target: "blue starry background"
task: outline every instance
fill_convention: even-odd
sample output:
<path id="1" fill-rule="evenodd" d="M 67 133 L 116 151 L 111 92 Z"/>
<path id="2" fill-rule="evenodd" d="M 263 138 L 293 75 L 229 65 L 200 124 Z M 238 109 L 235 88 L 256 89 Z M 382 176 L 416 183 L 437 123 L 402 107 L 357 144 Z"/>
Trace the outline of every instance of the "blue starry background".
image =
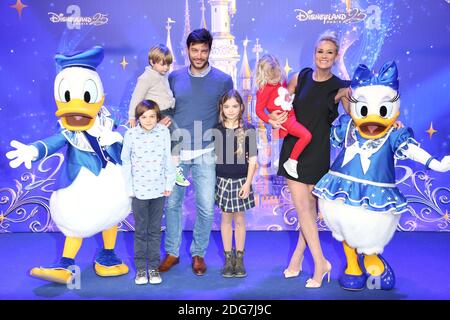
<path id="1" fill-rule="evenodd" d="M 26 144 L 51 135 L 56 131 L 56 106 L 53 96 L 53 83 L 57 70 L 53 57 L 58 52 L 67 53 L 100 45 L 105 48 L 105 57 L 98 69 L 106 94 L 105 104 L 119 123 L 125 123 L 129 101 L 137 79 L 147 64 L 148 48 L 157 43 L 166 43 L 166 21 L 168 16 L 177 22 L 172 25 L 171 39 L 177 61 L 181 62 L 182 37 L 185 17 L 185 0 L 81 1 L 60 1 L 4 0 L 0 5 L 0 119 L 1 123 L 0 148 L 0 232 L 30 231 L 30 219 L 21 219 L 14 206 L 20 207 L 18 185 L 25 186 L 28 182 L 22 178 L 29 172 L 36 178 L 45 177 L 48 173 L 38 171 L 35 164 L 31 170 L 23 168 L 11 169 L 5 155 L 13 138 Z M 320 33 L 327 29 L 336 30 L 341 39 L 347 41 L 343 56 L 343 67 L 336 68 L 335 73 L 344 78 L 352 73 L 359 63 L 364 63 L 377 70 L 388 60 L 396 60 L 399 69 L 401 101 L 401 121 L 414 129 L 416 138 L 426 150 L 439 159 L 450 153 L 450 61 L 448 54 L 450 47 L 450 3 L 444 0 L 420 1 L 393 0 L 351 1 L 351 9 L 360 9 L 368 15 L 364 21 L 347 23 L 325 23 L 319 20 L 298 21 L 298 10 L 329 14 L 345 12 L 345 0 L 315 1 L 236 0 L 237 12 L 231 20 L 231 30 L 242 59 L 243 51 L 242 41 L 247 37 L 250 41 L 247 51 L 251 69 L 255 63 L 255 53 L 251 51 L 258 38 L 262 48 L 261 54 L 268 52 L 276 55 L 283 64 L 287 63 L 291 69 L 290 74 L 312 64 L 314 43 Z M 402 230 L 424 230 L 449 231 L 449 173 L 441 174 L 425 171 L 422 179 L 411 180 L 411 175 L 399 184 L 405 194 L 417 198 L 417 203 L 412 203 L 416 213 L 404 215 Z M 271 207 L 249 214 L 249 229 L 270 229 L 269 225 L 287 229 L 296 228 L 275 217 Z M 68 17 L 78 12 L 81 17 L 92 17 L 99 12 L 107 17 L 107 23 L 99 26 L 86 25 L 73 29 L 66 23 L 55 23 L 50 20 L 50 12 Z M 199 0 L 190 0 L 189 5 L 191 30 L 200 27 L 201 14 Z M 398 176 L 423 170 L 422 166 L 410 161 L 401 161 Z M 48 198 L 49 190 L 33 189 L 38 197 Z M 5 216 L 9 212 L 18 216 L 18 221 L 11 219 L 5 228 Z M 211 19 L 210 6 L 206 1 L 206 21 L 209 28 Z M 188 217 L 187 222 L 188 230 L 193 219 Z"/>

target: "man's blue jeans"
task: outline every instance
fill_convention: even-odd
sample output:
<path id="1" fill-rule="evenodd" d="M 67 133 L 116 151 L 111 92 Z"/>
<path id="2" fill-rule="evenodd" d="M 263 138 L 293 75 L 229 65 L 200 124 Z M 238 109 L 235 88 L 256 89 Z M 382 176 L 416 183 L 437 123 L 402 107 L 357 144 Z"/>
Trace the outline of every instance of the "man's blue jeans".
<path id="1" fill-rule="evenodd" d="M 183 170 L 183 174 L 187 177 L 191 171 L 193 185 L 195 189 L 196 215 L 193 233 L 193 240 L 190 247 L 191 256 L 197 256 L 204 257 L 209 241 L 213 221 L 215 197 L 214 197 L 216 180 L 215 165 L 215 153 L 212 151 L 189 161 L 181 161 L 180 166 Z M 168 199 L 166 211 L 166 222 L 165 249 L 168 254 L 178 257 L 182 238 L 182 215 L 183 201 L 186 188 L 175 185 L 172 193 Z"/>

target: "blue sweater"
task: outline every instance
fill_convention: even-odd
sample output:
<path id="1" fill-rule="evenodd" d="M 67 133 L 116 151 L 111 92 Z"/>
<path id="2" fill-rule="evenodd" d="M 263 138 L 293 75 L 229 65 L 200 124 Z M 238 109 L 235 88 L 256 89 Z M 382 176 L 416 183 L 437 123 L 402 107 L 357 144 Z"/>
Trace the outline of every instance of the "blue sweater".
<path id="1" fill-rule="evenodd" d="M 233 88 L 233 82 L 230 76 L 219 70 L 213 67 L 208 74 L 203 77 L 194 77 L 189 74 L 188 66 L 174 71 L 169 75 L 169 83 L 175 98 L 175 111 L 174 120 L 181 129 L 189 130 L 190 138 L 184 136 L 182 148 L 189 150 L 196 150 L 205 148 L 211 144 L 211 129 L 218 124 L 218 102 L 223 93 L 227 92 Z M 194 121 L 201 121 L 201 132 L 194 132 Z M 205 135 L 206 131 L 210 133 Z"/>

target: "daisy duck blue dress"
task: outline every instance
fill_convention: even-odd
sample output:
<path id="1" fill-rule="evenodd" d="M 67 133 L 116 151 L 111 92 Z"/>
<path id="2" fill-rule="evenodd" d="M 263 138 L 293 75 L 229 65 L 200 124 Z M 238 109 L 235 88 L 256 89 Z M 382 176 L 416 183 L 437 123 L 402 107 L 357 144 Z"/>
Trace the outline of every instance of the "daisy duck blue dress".
<path id="1" fill-rule="evenodd" d="M 341 287 L 348 290 L 363 290 L 367 283 L 375 278 L 377 282 L 376 289 L 391 290 L 395 284 L 395 276 L 393 270 L 381 255 L 385 247 L 393 237 L 402 213 L 408 210 L 407 200 L 396 186 L 395 175 L 395 160 L 409 158 L 437 171 L 443 172 L 450 170 L 450 156 L 438 161 L 419 146 L 410 128 L 394 128 L 395 122 L 400 114 L 399 85 L 397 66 L 393 60 L 384 64 L 379 73 L 374 75 L 366 65 L 358 65 L 351 82 L 350 114 L 340 117 L 337 125 L 331 128 L 331 143 L 342 149 L 327 174 L 323 176 L 315 186 L 313 192 L 318 198 L 318 206 L 327 226 L 336 240 L 343 242 L 347 265 L 339 280 Z"/>
<path id="2" fill-rule="evenodd" d="M 364 139 L 359 133 L 351 117 L 347 114 L 339 117 L 339 123 L 331 128 L 331 142 L 334 147 L 343 147 L 330 169 L 315 186 L 313 192 L 317 197 L 331 201 L 340 199 L 347 205 L 366 208 L 371 211 L 380 212 L 401 213 L 408 210 L 406 199 L 395 184 L 395 171 L 393 159 L 406 159 L 402 152 L 408 148 L 406 144 L 420 145 L 414 140 L 412 129 L 408 128 L 397 129 L 392 127 L 381 139 Z"/>

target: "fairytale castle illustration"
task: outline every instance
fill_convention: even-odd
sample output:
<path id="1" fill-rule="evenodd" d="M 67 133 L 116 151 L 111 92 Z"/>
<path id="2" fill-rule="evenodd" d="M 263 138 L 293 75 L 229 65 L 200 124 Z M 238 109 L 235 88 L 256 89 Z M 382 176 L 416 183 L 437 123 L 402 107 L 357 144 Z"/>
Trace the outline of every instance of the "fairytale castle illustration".
<path id="1" fill-rule="evenodd" d="M 254 67 L 250 67 L 247 50 L 250 42 L 248 38 L 242 41 L 243 52 L 242 57 L 238 52 L 238 46 L 235 42 L 235 38 L 231 32 L 231 19 L 237 13 L 236 0 L 209 0 L 211 15 L 211 27 L 209 28 L 206 21 L 206 11 L 205 0 L 200 0 L 201 21 L 199 27 L 208 29 L 214 37 L 209 61 L 211 65 L 223 71 L 231 76 L 236 89 L 238 89 L 245 101 L 247 112 L 245 116 L 247 122 L 253 125 L 258 130 L 259 171 L 255 182 L 256 200 L 262 207 L 270 197 L 272 205 L 284 184 L 284 180 L 276 175 L 277 165 L 270 159 L 278 159 L 279 148 L 278 141 L 272 141 L 270 134 L 271 130 L 256 116 L 255 107 L 255 94 L 253 84 Z M 185 0 L 184 21 L 183 33 L 180 42 L 182 62 L 174 61 L 172 66 L 173 70 L 190 64 L 186 50 L 186 40 L 191 30 L 189 0 Z M 171 37 L 171 28 L 175 20 L 167 18 L 166 26 L 167 34 L 166 46 L 174 53 Z M 255 61 L 258 61 L 263 50 L 258 37 L 251 51 L 255 54 Z M 260 193 L 269 196 L 259 197 Z M 238 64 L 241 60 L 240 68 L 238 70 Z"/>

